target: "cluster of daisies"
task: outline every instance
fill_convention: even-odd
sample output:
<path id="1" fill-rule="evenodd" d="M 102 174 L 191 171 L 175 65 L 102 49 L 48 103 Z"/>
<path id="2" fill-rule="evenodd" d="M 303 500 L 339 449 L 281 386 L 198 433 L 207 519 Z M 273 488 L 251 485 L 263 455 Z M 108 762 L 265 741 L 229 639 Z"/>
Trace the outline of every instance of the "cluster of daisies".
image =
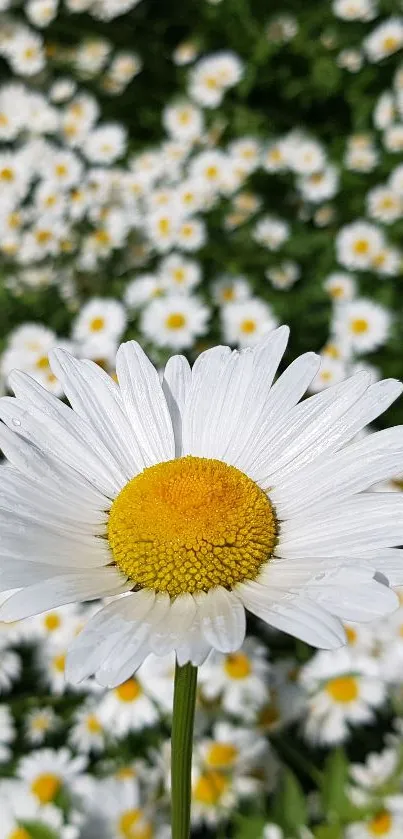
<path id="1" fill-rule="evenodd" d="M 348 645 L 336 652 L 318 651 L 306 661 L 308 649 L 286 648 L 279 634 L 257 626 L 258 635 L 250 635 L 236 654 L 213 653 L 200 668 L 192 776 L 192 823 L 195 828 L 227 826 L 240 807 L 263 815 L 256 839 L 282 837 L 279 825 L 266 825 L 281 784 L 284 761 L 299 775 L 299 756 L 305 755 L 306 766 L 302 765 L 302 781 L 310 786 L 310 771 L 315 772 L 314 749 L 358 742 L 381 715 L 394 716 L 393 724 L 384 740 L 360 762 L 346 763 L 345 795 L 349 805 L 346 812 L 338 814 L 347 839 L 364 839 L 380 836 L 396 838 L 403 828 L 403 734 L 400 714 L 402 706 L 403 612 L 402 606 L 389 618 L 367 624 L 345 624 Z M 47 826 L 53 834 L 68 839 L 90 835 L 95 828 L 104 839 L 169 838 L 170 752 L 169 735 L 172 711 L 174 656 L 150 656 L 135 674 L 115 689 L 104 689 L 91 677 L 77 686 L 65 679 L 66 651 L 84 624 L 96 613 L 97 607 L 67 606 L 2 627 L 0 671 L 0 793 L 3 839 L 31 836 L 30 824 Z M 318 803 L 318 791 L 308 797 L 307 824 L 320 824 L 332 817 L 325 799 Z M 304 837 L 312 836 L 307 827 Z"/>

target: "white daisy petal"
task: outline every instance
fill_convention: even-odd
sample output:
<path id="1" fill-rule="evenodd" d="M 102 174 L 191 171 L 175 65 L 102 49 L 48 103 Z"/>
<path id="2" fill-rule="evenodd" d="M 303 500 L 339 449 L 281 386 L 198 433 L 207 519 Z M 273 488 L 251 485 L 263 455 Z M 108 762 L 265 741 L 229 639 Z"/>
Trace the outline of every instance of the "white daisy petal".
<path id="1" fill-rule="evenodd" d="M 367 493 L 344 501 L 333 507 L 330 514 L 326 511 L 311 516 L 306 521 L 303 516 L 282 523 L 276 553 L 280 556 L 288 558 L 296 556 L 319 555 L 326 553 L 330 556 L 340 555 L 344 552 L 355 553 L 361 552 L 370 544 L 371 549 L 392 547 L 403 542 L 403 497 L 393 493 Z"/>
<path id="2" fill-rule="evenodd" d="M 49 564 L 20 559 L 1 557 L 0 574 L 0 590 L 3 592 L 13 589 L 19 588 L 25 585 L 30 585 L 43 582 L 53 577 L 71 575 L 78 572 L 76 567 L 59 564 L 53 566 Z"/>
<path id="3" fill-rule="evenodd" d="M 108 565 L 111 561 L 111 553 L 107 541 L 98 537 L 73 533 L 66 528 L 44 526 L 36 522 L 34 518 L 24 519 L 17 514 L 8 513 L 2 517 L 0 512 L 0 555 L 19 558 L 29 561 L 36 561 L 54 564 L 62 563 L 68 565 L 73 565 L 81 568 Z"/>
<path id="4" fill-rule="evenodd" d="M 228 653 L 239 649 L 243 642 L 245 635 L 246 624 L 245 611 L 242 604 L 235 595 L 227 591 L 222 586 L 210 590 L 199 604 L 199 611 L 201 626 L 205 639 L 212 647 L 221 652 Z"/>
<path id="5" fill-rule="evenodd" d="M 223 366 L 231 355 L 231 350 L 227 347 L 219 346 L 201 353 L 196 360 L 192 370 L 192 379 L 187 401 L 184 412 L 183 423 L 183 455 L 191 454 L 196 455 L 200 454 L 200 442 L 203 438 L 205 427 L 205 407 L 211 403 L 215 389 L 215 383 Z"/>
<path id="6" fill-rule="evenodd" d="M 149 466 L 158 462 L 172 459 L 175 455 L 175 443 L 172 422 L 157 371 L 151 363 L 139 345 L 134 340 L 124 344 L 119 348 L 116 359 L 116 369 L 125 410 L 133 429 L 140 447 L 145 463 Z"/>
<path id="7" fill-rule="evenodd" d="M 169 611 L 163 622 L 152 631 L 149 638 L 149 646 L 151 651 L 157 655 L 165 655 L 182 643 L 186 636 L 194 620 L 197 611 L 197 607 L 194 599 L 191 594 L 184 594 L 178 596 L 172 603 Z"/>
<path id="8" fill-rule="evenodd" d="M 107 687 L 113 687 L 119 684 L 131 675 L 141 664 L 150 652 L 149 637 L 152 632 L 169 617 L 170 607 L 170 599 L 166 593 L 158 593 L 150 610 L 145 614 L 140 622 L 132 624 L 127 632 L 109 652 L 96 671 L 96 677 L 99 683 Z"/>
<path id="9" fill-rule="evenodd" d="M 66 662 L 66 674 L 68 679 L 74 683 L 82 681 L 99 668 L 111 650 L 115 648 L 125 638 L 128 632 L 138 626 L 151 610 L 155 601 L 155 593 L 146 589 L 121 597 L 107 605 L 94 615 L 75 639 L 69 649 Z"/>
<path id="10" fill-rule="evenodd" d="M 369 488 L 373 484 L 393 477 L 396 473 L 396 463 L 400 460 L 403 470 L 403 426 L 384 430 L 373 434 L 368 437 L 353 444 L 337 453 L 326 455 L 303 468 L 283 481 L 280 478 L 276 485 L 270 492 L 270 497 L 275 506 L 280 518 L 287 518 L 306 511 L 314 504 L 315 511 L 335 502 L 338 497 L 342 498 Z M 357 469 L 357 462 L 362 465 Z"/>
<path id="11" fill-rule="evenodd" d="M 390 588 L 374 579 L 373 572 L 368 568 L 356 566 L 352 568 L 345 566 L 328 573 L 324 579 L 310 584 L 305 589 L 306 595 L 332 614 L 344 621 L 371 622 L 398 608 L 399 602 L 397 595 Z"/>
<path id="12" fill-rule="evenodd" d="M 43 453 L 31 443 L 19 436 L 2 423 L 0 423 L 0 446 L 9 462 L 18 470 L 28 476 L 40 486 L 46 480 L 46 488 L 53 493 L 62 494 L 67 503 L 71 497 L 74 503 L 89 505 L 100 510 L 108 509 L 110 505 L 110 499 L 93 486 L 84 476 L 62 462 Z"/>
<path id="13" fill-rule="evenodd" d="M 70 603 L 96 599 L 124 591 L 128 586 L 127 579 L 114 568 L 104 568 L 97 571 L 84 572 L 62 575 L 44 582 L 29 586 L 13 595 L 0 607 L 0 620 L 9 621 L 19 620 L 37 613 Z"/>
<path id="14" fill-rule="evenodd" d="M 111 377 L 96 364 L 90 361 L 79 361 L 64 350 L 53 350 L 49 355 L 50 363 L 55 374 L 60 381 L 72 407 L 78 414 L 89 423 L 107 448 L 116 458 L 120 467 L 128 480 L 142 470 L 145 464 L 135 436 L 125 413 L 119 389 Z"/>
<path id="15" fill-rule="evenodd" d="M 23 400 L 11 397 L 1 397 L 0 402 L 0 417 L 7 426 L 32 443 L 46 455 L 57 458 L 89 479 L 94 486 L 112 499 L 119 491 L 125 483 L 123 476 L 119 479 L 116 475 L 116 470 L 108 454 L 95 436 L 73 412 L 59 401 L 59 405 L 66 409 L 70 415 L 60 415 L 57 419 L 44 413 Z"/>
<path id="16" fill-rule="evenodd" d="M 295 596 L 281 602 L 273 604 L 270 598 L 270 592 L 262 584 L 251 582 L 238 587 L 238 591 L 245 608 L 273 627 L 288 633 L 314 646 L 326 649 L 335 649 L 345 643 L 346 639 L 344 630 L 341 623 L 316 604 L 301 596 Z"/>
<path id="17" fill-rule="evenodd" d="M 191 370 L 187 359 L 183 356 L 178 355 L 170 358 L 167 363 L 164 372 L 164 376 L 162 385 L 172 422 L 175 439 L 175 453 L 176 457 L 180 457 L 182 453 L 182 432 L 183 414 L 187 396 L 191 382 Z"/>

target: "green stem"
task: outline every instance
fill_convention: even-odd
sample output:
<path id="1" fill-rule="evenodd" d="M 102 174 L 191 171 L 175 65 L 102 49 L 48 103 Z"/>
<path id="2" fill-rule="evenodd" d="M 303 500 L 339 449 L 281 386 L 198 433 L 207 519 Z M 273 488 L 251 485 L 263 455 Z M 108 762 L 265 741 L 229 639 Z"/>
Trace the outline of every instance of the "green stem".
<path id="1" fill-rule="evenodd" d="M 176 663 L 173 707 L 171 765 L 171 775 L 172 783 L 171 787 L 172 805 L 171 815 L 172 833 L 172 839 L 189 839 L 190 835 L 191 776 L 192 752 L 197 676 L 197 668 L 189 663 L 181 667 Z"/>

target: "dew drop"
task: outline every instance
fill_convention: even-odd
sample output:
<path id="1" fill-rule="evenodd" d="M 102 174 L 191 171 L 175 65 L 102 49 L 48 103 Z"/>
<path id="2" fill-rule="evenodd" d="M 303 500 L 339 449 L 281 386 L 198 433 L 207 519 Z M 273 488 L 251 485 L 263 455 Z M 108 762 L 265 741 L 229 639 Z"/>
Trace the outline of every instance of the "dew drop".
<path id="1" fill-rule="evenodd" d="M 12 420 L 13 425 L 17 426 L 17 427 L 21 426 L 21 421 L 17 418 L 13 417 Z"/>

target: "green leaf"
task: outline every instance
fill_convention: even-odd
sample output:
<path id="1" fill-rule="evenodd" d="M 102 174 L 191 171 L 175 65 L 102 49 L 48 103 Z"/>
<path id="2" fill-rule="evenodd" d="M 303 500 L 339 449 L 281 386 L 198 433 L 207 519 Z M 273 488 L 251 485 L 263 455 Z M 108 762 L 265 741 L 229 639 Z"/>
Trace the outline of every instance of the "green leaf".
<path id="1" fill-rule="evenodd" d="M 22 822 L 22 825 L 32 839 L 59 839 L 59 834 L 41 822 L 35 821 L 29 821 L 25 822 Z"/>
<path id="2" fill-rule="evenodd" d="M 343 835 L 342 828 L 338 825 L 319 825 L 314 831 L 315 839 L 342 839 Z"/>
<path id="3" fill-rule="evenodd" d="M 264 827 L 266 823 L 266 819 L 261 816 L 249 815 L 251 816 L 240 816 L 236 824 L 236 831 L 234 835 L 234 839 L 257 839 L 262 835 Z"/>
<path id="4" fill-rule="evenodd" d="M 274 819 L 282 826 L 285 831 L 294 831 L 307 823 L 308 817 L 305 796 L 299 781 L 291 770 L 287 768 L 284 770 L 279 791 L 276 797 L 274 808 Z"/>
<path id="5" fill-rule="evenodd" d="M 346 793 L 346 788 L 349 772 L 347 759 L 343 749 L 339 748 L 330 754 L 325 763 L 322 788 L 322 797 L 323 807 L 326 814 L 332 818 L 341 816 L 346 808 L 346 803 L 349 803 Z"/>

